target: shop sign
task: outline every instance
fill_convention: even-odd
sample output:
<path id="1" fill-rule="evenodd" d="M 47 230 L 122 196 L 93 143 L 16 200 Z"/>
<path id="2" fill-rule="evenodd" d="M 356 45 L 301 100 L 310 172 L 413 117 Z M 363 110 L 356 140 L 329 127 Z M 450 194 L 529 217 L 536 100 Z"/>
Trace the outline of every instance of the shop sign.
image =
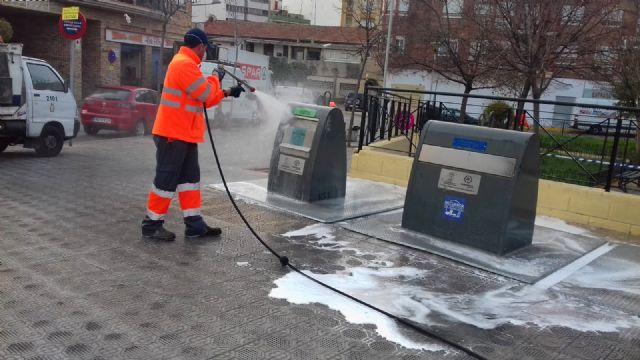
<path id="1" fill-rule="evenodd" d="M 106 32 L 106 40 L 121 43 L 146 46 L 159 47 L 162 42 L 162 38 L 158 36 L 136 33 L 129 32 L 117 30 L 107 29 Z M 164 46 L 166 48 L 174 48 L 171 40 L 165 39 Z"/>

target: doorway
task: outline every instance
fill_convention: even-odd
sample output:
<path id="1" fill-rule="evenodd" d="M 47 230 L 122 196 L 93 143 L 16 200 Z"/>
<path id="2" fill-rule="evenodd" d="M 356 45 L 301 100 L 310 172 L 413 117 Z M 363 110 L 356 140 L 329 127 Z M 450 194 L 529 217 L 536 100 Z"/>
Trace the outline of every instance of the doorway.
<path id="1" fill-rule="evenodd" d="M 143 53 L 144 49 L 142 46 L 126 44 L 121 44 L 121 85 L 138 86 L 142 86 L 142 75 Z"/>

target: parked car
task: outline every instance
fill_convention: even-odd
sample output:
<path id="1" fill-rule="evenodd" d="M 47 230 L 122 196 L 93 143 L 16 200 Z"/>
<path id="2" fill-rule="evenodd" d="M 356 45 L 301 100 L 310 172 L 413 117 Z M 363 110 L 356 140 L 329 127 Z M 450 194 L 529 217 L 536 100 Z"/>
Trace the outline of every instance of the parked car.
<path id="1" fill-rule="evenodd" d="M 98 88 L 93 94 L 86 98 L 81 110 L 81 121 L 86 134 L 95 135 L 101 130 L 114 130 L 140 136 L 150 134 L 153 126 L 158 106 L 158 95 L 156 91 L 144 88 L 128 86 L 112 86 Z"/>
<path id="2" fill-rule="evenodd" d="M 443 109 L 440 120 L 448 122 L 459 122 L 460 116 L 460 110 L 456 109 Z M 476 117 L 471 116 L 467 113 L 465 113 L 464 120 L 464 124 L 479 125 L 479 121 Z"/>
<path id="3" fill-rule="evenodd" d="M 350 111 L 355 108 L 355 111 L 362 111 L 363 101 L 363 94 L 356 94 L 355 92 L 352 92 L 348 93 L 345 99 L 345 109 L 346 111 Z"/>

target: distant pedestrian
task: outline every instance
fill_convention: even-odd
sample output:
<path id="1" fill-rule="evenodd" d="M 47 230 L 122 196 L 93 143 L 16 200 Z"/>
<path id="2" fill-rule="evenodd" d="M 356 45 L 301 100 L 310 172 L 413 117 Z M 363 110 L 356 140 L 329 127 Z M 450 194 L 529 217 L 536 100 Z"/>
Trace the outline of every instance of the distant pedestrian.
<path id="1" fill-rule="evenodd" d="M 173 241 L 176 235 L 163 227 L 165 216 L 168 212 L 171 201 L 177 192 L 185 223 L 185 237 L 191 238 L 221 235 L 221 229 L 208 226 L 201 215 L 200 171 L 198 157 L 197 144 L 203 142 L 206 126 L 203 114 L 203 106 L 210 107 L 216 105 L 225 97 L 239 97 L 244 90 L 239 84 L 223 91 L 220 87 L 220 79 L 216 76 L 204 77 L 199 66 L 206 57 L 207 49 L 213 47 L 209 42 L 205 33 L 199 29 L 192 29 L 185 34 L 184 43 L 169 65 L 165 79 L 160 104 L 152 132 L 156 146 L 156 171 L 152 189 L 149 194 L 147 204 L 147 214 L 142 222 L 142 236 L 156 240 Z"/>

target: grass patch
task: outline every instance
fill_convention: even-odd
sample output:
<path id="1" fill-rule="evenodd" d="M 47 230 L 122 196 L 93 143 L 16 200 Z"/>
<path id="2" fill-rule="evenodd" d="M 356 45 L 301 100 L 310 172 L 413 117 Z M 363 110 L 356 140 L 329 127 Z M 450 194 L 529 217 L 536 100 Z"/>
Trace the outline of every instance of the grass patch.
<path id="1" fill-rule="evenodd" d="M 613 139 L 609 138 L 605 145 L 604 137 L 584 136 L 577 137 L 562 135 L 553 135 L 558 142 L 563 143 L 573 140 L 564 146 L 572 155 L 595 159 L 599 159 L 602 154 L 604 145 L 605 150 L 604 153 L 607 159 L 611 153 L 613 146 Z M 627 158 L 631 158 L 635 153 L 636 140 L 632 138 L 622 138 L 619 143 L 618 157 L 621 158 L 626 146 L 627 154 Z M 544 153 L 558 145 L 549 135 L 541 135 L 540 140 L 541 152 Z M 562 154 L 564 150 L 558 149 L 552 152 Z"/>
<path id="2" fill-rule="evenodd" d="M 589 174 L 593 174 L 599 182 L 605 180 L 598 178 L 599 171 L 607 171 L 607 166 L 603 165 L 602 168 L 597 164 L 582 162 L 579 163 L 588 171 L 586 173 L 577 163 L 570 159 L 558 158 L 546 156 L 542 157 L 540 162 L 541 170 L 541 178 L 551 180 L 587 186 L 592 186 L 597 185 Z"/>

